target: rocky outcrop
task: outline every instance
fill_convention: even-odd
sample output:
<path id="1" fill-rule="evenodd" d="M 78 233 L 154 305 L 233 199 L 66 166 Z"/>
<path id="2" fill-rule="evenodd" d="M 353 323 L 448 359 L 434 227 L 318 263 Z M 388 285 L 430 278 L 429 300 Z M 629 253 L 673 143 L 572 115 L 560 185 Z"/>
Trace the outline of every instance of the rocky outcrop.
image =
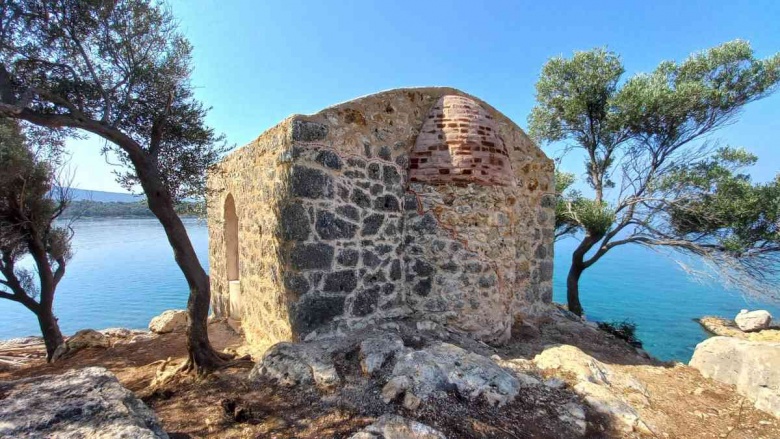
<path id="1" fill-rule="evenodd" d="M 763 330 L 769 328 L 772 320 L 771 314 L 765 310 L 750 311 L 743 309 L 735 318 L 735 323 L 740 330 L 747 332 L 754 332 Z"/>
<path id="2" fill-rule="evenodd" d="M 745 332 L 738 327 L 733 320 L 718 317 L 706 316 L 696 320 L 709 332 L 718 336 L 722 336 L 733 337 L 746 340 L 757 341 L 773 341 L 780 342 L 780 329 L 776 326 L 765 329 L 755 332 Z"/>
<path id="3" fill-rule="evenodd" d="M 388 403 L 404 393 L 404 406 L 415 405 L 418 398 L 426 399 L 435 392 L 453 389 L 460 395 L 469 400 L 483 399 L 492 405 L 502 406 L 516 397 L 519 391 L 520 385 L 517 379 L 490 359 L 447 343 L 440 343 L 430 347 L 409 352 L 400 357 L 393 368 L 389 381 L 384 387 L 382 393 L 384 401 Z"/>
<path id="4" fill-rule="evenodd" d="M 780 416 L 780 343 L 750 341 L 721 336 L 708 339 L 697 346 L 689 365 L 699 370 L 703 376 L 729 384 L 735 385 L 738 392 L 755 402 L 755 406 L 776 416 Z"/>
<path id="5" fill-rule="evenodd" d="M 110 342 L 109 337 L 102 333 L 92 329 L 85 329 L 77 332 L 57 348 L 52 356 L 52 361 L 56 361 L 60 359 L 68 357 L 85 348 L 106 348 L 110 347 Z"/>
<path id="6" fill-rule="evenodd" d="M 121 438 L 148 439 L 168 439 L 167 435 L 160 425 L 153 412 L 129 391 L 120 385 L 115 376 L 103 368 L 92 367 L 68 372 L 61 375 L 47 375 L 0 383 L 0 392 L 3 396 L 3 403 L 0 407 L 0 438 L 82 438 L 105 439 Z"/>
<path id="7" fill-rule="evenodd" d="M 605 364 L 586 354 L 576 347 L 568 345 L 561 345 L 548 348 L 532 360 L 536 366 L 549 371 L 555 371 L 565 379 L 582 398 L 597 411 L 611 418 L 614 422 L 616 427 L 626 433 L 636 432 L 647 433 L 651 432 L 649 427 L 632 406 L 633 400 L 640 400 L 647 404 L 646 390 L 640 381 L 627 374 L 617 372 Z"/>
<path id="8" fill-rule="evenodd" d="M 167 310 L 152 319 L 149 324 L 149 330 L 155 333 L 160 334 L 175 332 L 182 332 L 186 330 L 188 323 L 188 316 L 186 310 Z"/>
<path id="9" fill-rule="evenodd" d="M 442 433 L 424 424 L 396 415 L 382 415 L 377 421 L 351 436 L 350 439 L 447 439 Z"/>

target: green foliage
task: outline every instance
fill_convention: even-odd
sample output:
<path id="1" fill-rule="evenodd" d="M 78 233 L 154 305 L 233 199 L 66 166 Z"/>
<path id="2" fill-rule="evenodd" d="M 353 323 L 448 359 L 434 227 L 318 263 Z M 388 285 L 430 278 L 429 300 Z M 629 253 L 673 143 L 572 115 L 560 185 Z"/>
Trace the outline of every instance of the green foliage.
<path id="1" fill-rule="evenodd" d="M 637 324 L 632 321 L 628 320 L 623 321 L 605 322 L 598 322 L 597 324 L 600 329 L 607 332 L 637 348 L 642 348 L 643 344 L 640 339 L 636 335 Z"/>
<path id="2" fill-rule="evenodd" d="M 49 156 L 31 147 L 18 122 L 7 119 L 0 119 L 0 272 L 3 278 L 0 283 L 0 291 L 32 298 L 38 295 L 38 287 L 33 280 L 33 272 L 14 265 L 25 255 L 34 255 L 40 272 L 41 264 L 62 269 L 71 257 L 70 242 L 72 234 L 69 228 L 55 225 L 55 220 L 61 215 L 69 200 L 64 192 L 54 190 L 57 174 Z"/>
<path id="3" fill-rule="evenodd" d="M 204 171 L 218 159 L 225 150 L 224 142 L 204 123 L 208 109 L 194 98 L 194 89 L 190 81 L 192 46 L 179 32 L 176 21 L 168 8 L 153 0 L 97 1 L 47 0 L 0 0 L 2 32 L 0 36 L 0 62 L 12 82 L 0 83 L 0 91 L 6 104 L 24 105 L 25 111 L 11 114 L 51 128 L 67 127 L 84 129 L 108 139 L 103 153 L 113 152 L 126 169 L 117 175 L 118 181 L 130 189 L 139 184 L 139 169 L 148 166 L 143 158 L 126 145 L 134 142 L 142 149 L 139 153 L 151 158 L 154 169 L 142 172 L 156 172 L 174 201 L 204 194 Z M 25 103 L 25 95 L 33 95 L 37 98 Z"/>
<path id="4" fill-rule="evenodd" d="M 567 147 L 581 150 L 585 155 L 584 174 L 593 192 L 592 197 L 571 191 L 572 176 L 559 174 L 558 201 L 556 208 L 556 236 L 585 232 L 573 254 L 572 271 L 575 279 L 613 247 L 630 243 L 665 246 L 706 257 L 717 263 L 733 264 L 733 257 L 760 256 L 761 262 L 780 259 L 780 241 L 777 236 L 778 218 L 778 183 L 752 185 L 748 175 L 740 173 L 742 169 L 755 163 L 757 158 L 743 150 L 728 148 L 717 149 L 700 141 L 721 127 L 733 121 L 744 106 L 775 91 L 780 83 L 780 54 L 757 60 L 748 42 L 736 40 L 693 55 L 682 62 L 664 61 L 652 73 L 636 75 L 622 82 L 623 68 L 618 55 L 600 48 L 576 53 L 570 58 L 555 57 L 546 62 L 536 87 L 537 103 L 529 117 L 530 133 L 539 142 L 566 142 Z M 772 264 L 752 263 L 752 273 L 760 276 L 772 270 Z M 612 174 L 620 176 L 617 194 L 613 196 L 607 192 L 616 186 Z M 578 297 L 577 284 L 570 284 L 568 297 Z M 570 303 L 571 309 L 580 309 L 577 303 Z"/>
<path id="5" fill-rule="evenodd" d="M 780 246 L 780 175 L 767 184 L 753 184 L 748 174 L 737 173 L 743 168 L 755 163 L 757 157 L 741 149 L 723 148 L 712 156 L 693 163 L 678 166 L 661 181 L 660 187 L 677 191 L 679 200 L 668 208 L 669 224 L 675 235 L 717 246 L 737 256 L 749 255 L 753 252 L 763 252 Z"/>

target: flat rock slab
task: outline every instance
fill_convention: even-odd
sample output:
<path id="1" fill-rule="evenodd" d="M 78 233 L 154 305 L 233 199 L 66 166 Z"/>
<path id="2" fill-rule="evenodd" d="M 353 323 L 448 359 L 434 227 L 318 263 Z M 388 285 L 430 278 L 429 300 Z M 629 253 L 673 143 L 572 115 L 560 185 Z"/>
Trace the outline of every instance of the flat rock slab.
<path id="1" fill-rule="evenodd" d="M 168 437 L 152 411 L 131 392 L 122 386 L 113 374 L 103 368 L 90 367 L 71 371 L 58 375 L 46 375 L 0 383 L 0 438 L 21 438 L 46 439 L 75 438 L 106 439 L 113 438 L 164 439 Z"/>

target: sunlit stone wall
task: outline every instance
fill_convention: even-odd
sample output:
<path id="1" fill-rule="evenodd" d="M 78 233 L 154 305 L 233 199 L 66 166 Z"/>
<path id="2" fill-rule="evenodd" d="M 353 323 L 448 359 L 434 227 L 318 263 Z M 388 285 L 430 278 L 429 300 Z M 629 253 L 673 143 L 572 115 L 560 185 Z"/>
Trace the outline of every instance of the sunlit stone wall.
<path id="1" fill-rule="evenodd" d="M 209 232 L 213 311 L 219 316 L 240 316 L 250 343 L 258 345 L 303 338 L 312 333 L 364 325 L 370 322 L 404 317 L 435 321 L 487 341 L 506 340 L 515 320 L 535 313 L 551 300 L 554 187 L 552 163 L 518 126 L 484 102 L 448 87 L 392 90 L 337 105 L 310 116 L 293 116 L 227 157 L 209 176 Z M 231 297 L 226 269 L 225 202 L 229 193 L 234 198 L 238 219 L 240 300 Z"/>

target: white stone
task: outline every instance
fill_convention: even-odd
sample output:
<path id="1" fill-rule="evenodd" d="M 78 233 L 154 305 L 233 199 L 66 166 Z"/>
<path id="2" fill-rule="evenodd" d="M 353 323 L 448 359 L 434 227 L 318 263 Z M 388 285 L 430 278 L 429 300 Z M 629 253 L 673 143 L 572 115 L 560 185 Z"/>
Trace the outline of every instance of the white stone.
<path id="1" fill-rule="evenodd" d="M 689 365 L 697 369 L 705 376 L 728 384 L 735 385 L 738 392 L 754 402 L 756 407 L 780 418 L 780 343 L 751 341 L 719 336 L 710 338 L 701 343 L 697 346 Z"/>
<path id="2" fill-rule="evenodd" d="M 758 331 L 769 328 L 772 320 L 771 314 L 765 310 L 748 311 L 743 309 L 735 318 L 736 325 L 743 331 L 750 332 Z"/>
<path id="3" fill-rule="evenodd" d="M 187 313 L 185 310 L 167 310 L 152 319 L 149 324 L 149 330 L 155 333 L 161 334 L 175 332 L 182 332 L 186 330 L 189 321 Z"/>
<path id="4" fill-rule="evenodd" d="M 386 414 L 377 419 L 378 420 L 361 431 L 351 436 L 350 439 L 447 439 L 442 433 L 424 424 L 396 415 Z"/>

